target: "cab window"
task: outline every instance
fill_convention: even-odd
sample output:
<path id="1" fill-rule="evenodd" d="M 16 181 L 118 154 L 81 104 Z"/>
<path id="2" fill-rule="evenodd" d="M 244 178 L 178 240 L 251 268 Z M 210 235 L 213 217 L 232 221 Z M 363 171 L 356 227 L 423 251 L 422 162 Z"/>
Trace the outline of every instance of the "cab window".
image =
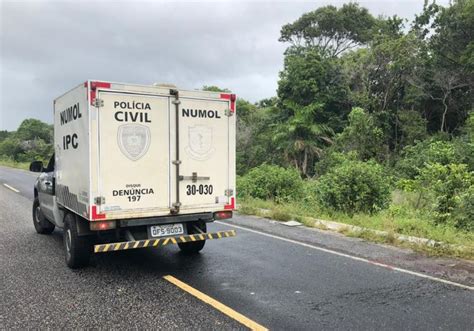
<path id="1" fill-rule="evenodd" d="M 54 171 L 55 155 L 53 154 L 49 161 L 49 162 L 46 169 L 43 171 L 47 172 L 51 172 Z"/>

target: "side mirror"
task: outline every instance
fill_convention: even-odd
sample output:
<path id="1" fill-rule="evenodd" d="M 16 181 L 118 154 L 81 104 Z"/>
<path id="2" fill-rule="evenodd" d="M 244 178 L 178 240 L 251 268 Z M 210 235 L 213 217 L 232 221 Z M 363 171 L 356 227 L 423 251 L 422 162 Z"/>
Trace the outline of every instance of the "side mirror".
<path id="1" fill-rule="evenodd" d="M 44 168 L 43 167 L 43 162 L 41 161 L 33 161 L 30 165 L 29 170 L 33 172 L 42 172 Z"/>

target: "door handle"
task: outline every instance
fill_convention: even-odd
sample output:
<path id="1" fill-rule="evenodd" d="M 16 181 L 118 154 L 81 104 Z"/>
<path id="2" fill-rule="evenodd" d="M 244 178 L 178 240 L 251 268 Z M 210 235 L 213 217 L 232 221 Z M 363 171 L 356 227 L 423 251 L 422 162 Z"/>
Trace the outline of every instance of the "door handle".
<path id="1" fill-rule="evenodd" d="M 185 180 L 191 180 L 192 182 L 196 182 L 198 180 L 208 180 L 211 178 L 207 176 L 199 176 L 198 177 L 197 172 L 193 172 L 192 175 L 193 176 L 179 176 L 179 179 L 180 181 Z"/>

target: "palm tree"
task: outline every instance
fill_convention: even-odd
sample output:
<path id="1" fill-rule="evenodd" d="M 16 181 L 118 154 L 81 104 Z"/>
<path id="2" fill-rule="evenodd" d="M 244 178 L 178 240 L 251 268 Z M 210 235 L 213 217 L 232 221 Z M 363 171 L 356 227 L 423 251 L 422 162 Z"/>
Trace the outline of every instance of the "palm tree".
<path id="1" fill-rule="evenodd" d="M 315 159 L 320 157 L 323 147 L 332 143 L 331 137 L 334 133 L 328 126 L 314 122 L 315 112 L 323 107 L 323 104 L 318 103 L 314 103 L 307 106 L 300 106 L 292 102 L 287 102 L 284 106 L 288 108 L 293 115 L 287 119 L 287 122 L 276 124 L 276 132 L 273 138 L 279 150 L 283 151 L 286 159 L 289 163 L 294 165 L 300 172 L 302 176 L 309 177 L 310 167 L 314 163 Z"/>

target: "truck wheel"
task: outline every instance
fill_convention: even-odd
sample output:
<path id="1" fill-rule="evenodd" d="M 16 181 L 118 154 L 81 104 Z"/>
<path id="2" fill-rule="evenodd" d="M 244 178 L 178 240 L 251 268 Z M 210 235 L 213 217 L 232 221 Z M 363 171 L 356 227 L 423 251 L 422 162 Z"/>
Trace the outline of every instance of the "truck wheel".
<path id="1" fill-rule="evenodd" d="M 66 254 L 66 262 L 68 266 L 73 269 L 84 267 L 88 265 L 90 258 L 92 246 L 90 240 L 87 236 L 78 236 L 77 227 L 77 218 L 74 214 L 68 213 L 65 216 L 64 221 L 63 238 Z"/>
<path id="2" fill-rule="evenodd" d="M 48 221 L 44 216 L 41 211 L 39 200 L 36 196 L 33 203 L 32 213 L 34 226 L 37 233 L 42 234 L 50 234 L 54 231 L 55 227 L 55 225 Z"/>
<path id="3" fill-rule="evenodd" d="M 181 251 L 186 254 L 195 254 L 202 250 L 204 248 L 206 240 L 191 242 L 183 243 L 178 243 L 178 245 Z M 187 224 L 188 234 L 194 234 L 201 233 L 195 229 L 193 225 L 197 226 L 202 232 L 206 232 L 206 223 L 204 222 L 191 222 Z"/>

